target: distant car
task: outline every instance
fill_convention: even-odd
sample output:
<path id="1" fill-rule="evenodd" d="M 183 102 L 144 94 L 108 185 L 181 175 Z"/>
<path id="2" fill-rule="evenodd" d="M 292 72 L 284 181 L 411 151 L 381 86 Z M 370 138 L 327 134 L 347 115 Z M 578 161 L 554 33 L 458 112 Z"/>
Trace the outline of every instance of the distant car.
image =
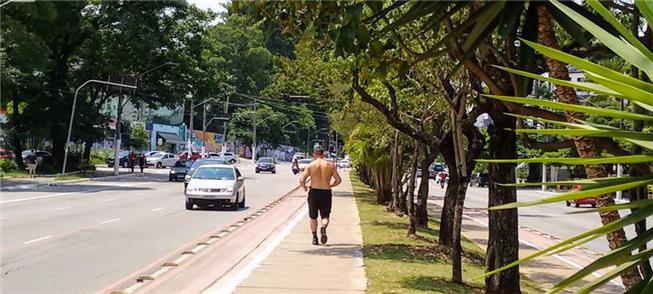
<path id="1" fill-rule="evenodd" d="M 179 159 L 180 160 L 187 160 L 188 158 L 188 151 L 183 151 L 176 154 L 176 155 Z M 201 154 L 197 152 L 193 152 L 190 159 L 192 160 L 196 160 L 201 158 Z"/>
<path id="2" fill-rule="evenodd" d="M 146 157 L 149 157 L 155 154 L 160 153 L 166 153 L 163 151 L 147 151 L 143 153 Z"/>
<path id="3" fill-rule="evenodd" d="M 312 160 L 310 159 L 302 159 L 298 161 L 299 171 L 302 172 L 303 172 L 306 166 L 310 164 Z"/>
<path id="4" fill-rule="evenodd" d="M 307 157 L 305 153 L 301 152 L 295 152 L 292 158 L 293 162 L 296 158 L 298 160 L 305 159 Z"/>
<path id="5" fill-rule="evenodd" d="M 485 173 L 477 173 L 470 181 L 470 186 L 476 185 L 478 187 L 483 187 L 488 186 L 489 182 L 489 174 Z"/>
<path id="6" fill-rule="evenodd" d="M 591 205 L 592 207 L 596 207 L 597 203 L 597 199 L 593 197 L 590 197 L 586 198 L 582 198 L 574 200 L 570 200 L 566 201 L 566 206 L 571 206 L 572 203 L 576 206 L 574 207 L 578 207 L 581 205 Z M 582 189 L 582 185 L 578 184 L 570 191 L 575 192 L 573 191 L 578 191 Z"/>
<path id="7" fill-rule="evenodd" d="M 28 155 L 33 154 L 37 157 L 37 164 L 41 164 L 45 158 L 48 158 L 52 156 L 51 152 L 46 151 L 36 150 L 28 149 L 30 150 L 25 150 L 20 154 L 24 161 L 26 159 Z"/>
<path id="8" fill-rule="evenodd" d="M 208 164 L 201 166 L 194 172 L 189 181 L 185 194 L 185 206 L 187 210 L 192 210 L 196 204 L 201 207 L 224 205 L 229 205 L 234 211 L 245 206 L 246 196 L 245 192 L 244 179 L 238 169 L 234 166 L 226 164 Z"/>
<path id="9" fill-rule="evenodd" d="M 10 160 L 15 158 L 14 153 L 8 149 L 0 148 L 0 159 L 3 160 Z"/>
<path id="10" fill-rule="evenodd" d="M 237 159 L 234 153 L 230 152 L 221 152 L 217 154 L 229 163 L 232 164 L 233 164 L 237 162 Z"/>
<path id="11" fill-rule="evenodd" d="M 349 160 L 345 159 L 340 161 L 339 161 L 337 165 L 339 166 L 337 167 L 344 168 L 350 168 L 351 166 L 351 164 Z"/>
<path id="12" fill-rule="evenodd" d="M 169 174 L 169 181 L 184 179 L 189 169 L 192 165 L 194 161 L 186 160 L 179 160 L 175 162 L 175 163 L 171 168 Z"/>
<path id="13" fill-rule="evenodd" d="M 118 153 L 118 165 L 128 169 L 129 166 L 129 162 L 128 158 L 129 152 L 124 150 Z M 112 155 L 107 158 L 107 163 L 108 167 L 113 167 L 115 162 L 114 155 Z"/>
<path id="14" fill-rule="evenodd" d="M 255 168 L 255 173 L 259 173 L 263 171 L 271 172 L 273 174 L 277 173 L 276 172 L 276 164 L 274 159 L 270 157 L 263 157 L 258 159 Z"/>
<path id="15" fill-rule="evenodd" d="M 187 186 L 189 181 L 196 169 L 203 165 L 212 164 L 228 164 L 224 159 L 220 158 L 206 158 L 202 159 L 194 160 L 191 166 L 188 170 L 186 175 L 184 178 L 184 183 L 185 187 Z"/>
<path id="16" fill-rule="evenodd" d="M 220 154 L 216 152 L 208 152 L 206 158 L 222 158 Z"/>
<path id="17" fill-rule="evenodd" d="M 147 157 L 146 156 L 146 161 L 147 165 L 155 166 L 157 168 L 161 168 L 166 167 L 173 166 L 180 158 L 174 154 L 170 153 L 156 153 L 151 156 Z"/>

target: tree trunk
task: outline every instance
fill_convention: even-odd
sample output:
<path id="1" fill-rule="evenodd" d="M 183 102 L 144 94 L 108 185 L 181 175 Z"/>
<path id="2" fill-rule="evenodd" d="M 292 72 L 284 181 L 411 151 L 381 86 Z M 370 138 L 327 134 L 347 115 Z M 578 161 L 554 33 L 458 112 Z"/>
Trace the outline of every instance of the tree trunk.
<path id="1" fill-rule="evenodd" d="M 23 133 L 21 130 L 20 118 L 19 107 L 18 94 L 14 94 L 12 100 L 13 116 L 12 114 L 13 126 L 13 130 L 12 134 L 13 138 L 13 151 L 15 155 L 15 162 L 18 170 L 24 170 L 25 166 L 22 157 L 23 137 Z"/>
<path id="2" fill-rule="evenodd" d="M 492 210 L 488 212 L 489 230 L 488 243 L 486 253 L 486 271 L 491 271 L 518 260 L 519 243 L 518 238 L 518 209 L 506 209 L 504 210 Z M 494 123 L 487 129 L 490 136 L 490 158 L 516 158 L 516 137 L 514 132 L 507 130 L 515 128 L 515 119 L 503 114 L 504 109 L 499 102 L 494 102 L 494 111 L 491 115 Z M 515 164 L 489 164 L 489 192 L 488 207 L 511 203 L 516 201 L 516 191 L 514 187 L 502 186 L 498 183 L 513 183 L 515 178 Z M 516 266 L 486 278 L 485 283 L 485 291 L 489 294 L 507 294 L 520 293 L 520 284 L 519 267 Z"/>
<path id="3" fill-rule="evenodd" d="M 419 155 L 419 147 L 417 144 L 414 149 L 413 156 L 411 160 L 410 173 L 410 177 L 407 188 L 407 204 L 409 219 L 407 237 L 416 237 L 416 231 L 417 221 L 416 216 L 414 196 L 416 177 L 417 164 Z"/>
<path id="4" fill-rule="evenodd" d="M 90 163 L 90 156 L 93 143 L 94 143 L 93 140 L 87 140 L 83 143 L 85 143 L 83 155 L 82 160 L 82 162 L 89 163 Z"/>
<path id="5" fill-rule="evenodd" d="M 428 201 L 429 186 L 429 170 L 431 165 L 435 159 L 437 154 L 435 152 L 431 152 L 424 144 L 420 144 L 421 152 L 424 156 L 420 164 L 421 175 L 419 189 L 418 191 L 416 215 L 419 227 L 426 228 L 428 227 L 428 213 L 427 208 L 428 204 L 427 199 Z"/>
<path id="6" fill-rule="evenodd" d="M 399 165 L 399 150 L 398 152 L 399 146 L 398 142 L 399 136 L 399 132 L 398 129 L 395 133 L 393 145 L 392 150 L 392 171 L 391 180 L 392 200 L 389 206 L 389 210 L 397 213 L 399 210 L 398 206 L 400 193 L 399 188 L 399 184 L 401 180 L 400 176 L 401 177 Z"/>
<path id="7" fill-rule="evenodd" d="M 450 247 L 453 246 L 453 230 L 454 214 L 457 196 L 459 195 L 457 191 L 459 178 L 456 172 L 452 172 L 455 168 L 455 158 L 451 136 L 447 136 L 444 140 L 447 140 L 440 151 L 443 156 L 445 164 L 450 167 L 449 182 L 446 188 L 443 205 L 441 213 L 439 237 L 438 241 L 439 245 Z"/>
<path id="8" fill-rule="evenodd" d="M 542 45 L 559 50 L 559 47 L 553 29 L 553 25 L 551 16 L 545 5 L 538 5 L 538 40 Z M 600 156 L 600 152 L 596 149 L 597 143 L 594 138 L 575 138 L 574 141 L 577 151 L 580 157 L 596 157 Z M 564 80 L 569 80 L 569 74 L 565 63 L 549 58 L 545 57 L 545 61 L 551 77 Z M 578 98 L 574 89 L 561 86 L 556 86 L 555 92 L 558 97 L 560 102 L 572 104 L 579 104 Z M 606 235 L 610 248 L 613 250 L 623 245 L 627 241 L 624 229 L 618 229 Z M 621 274 L 622 281 L 627 290 L 643 280 L 635 267 Z M 609 176 L 607 172 L 603 166 L 596 165 L 584 167 L 589 178 L 596 178 Z M 601 220 L 604 225 L 621 219 L 618 211 L 605 211 L 599 213 Z M 612 194 L 597 196 L 597 207 L 611 206 L 615 204 Z M 585 119 L 582 113 L 565 112 L 565 117 L 568 122 L 575 122 L 575 119 Z"/>
<path id="9" fill-rule="evenodd" d="M 462 218 L 465 198 L 469 180 L 469 177 L 465 176 L 456 181 L 456 195 L 452 235 L 452 265 L 452 282 L 463 283 L 462 274 L 462 249 L 461 242 Z M 452 185 L 451 181 L 448 185 Z"/>

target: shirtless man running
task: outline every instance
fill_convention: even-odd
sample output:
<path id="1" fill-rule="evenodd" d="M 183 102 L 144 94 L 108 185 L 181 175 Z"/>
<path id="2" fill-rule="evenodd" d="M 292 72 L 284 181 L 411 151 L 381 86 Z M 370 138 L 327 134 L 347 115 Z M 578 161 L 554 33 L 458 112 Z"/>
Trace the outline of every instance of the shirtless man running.
<path id="1" fill-rule="evenodd" d="M 331 189 L 341 183 L 341 178 L 334 164 L 325 160 L 324 151 L 321 147 L 316 147 L 313 153 L 315 160 L 306 167 L 303 174 L 300 179 L 300 186 L 307 192 L 306 180 L 310 177 L 311 181 L 308 193 L 308 199 L 310 226 L 313 237 L 313 245 L 318 245 L 317 230 L 318 220 L 317 222 L 318 210 L 319 211 L 322 223 L 321 230 L 321 244 L 327 243 L 327 238 L 326 229 L 329 223 L 329 219 L 332 203 L 332 193 Z M 336 179 L 332 184 L 331 181 L 332 178 Z"/>

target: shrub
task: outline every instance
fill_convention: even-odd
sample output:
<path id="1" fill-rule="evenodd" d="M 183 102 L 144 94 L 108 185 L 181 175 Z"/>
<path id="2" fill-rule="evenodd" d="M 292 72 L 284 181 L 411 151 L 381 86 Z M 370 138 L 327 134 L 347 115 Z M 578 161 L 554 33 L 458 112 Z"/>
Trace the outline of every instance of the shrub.
<path id="1" fill-rule="evenodd" d="M 6 173 L 15 171 L 17 168 L 15 162 L 12 160 L 0 160 L 0 169 L 1 171 Z"/>

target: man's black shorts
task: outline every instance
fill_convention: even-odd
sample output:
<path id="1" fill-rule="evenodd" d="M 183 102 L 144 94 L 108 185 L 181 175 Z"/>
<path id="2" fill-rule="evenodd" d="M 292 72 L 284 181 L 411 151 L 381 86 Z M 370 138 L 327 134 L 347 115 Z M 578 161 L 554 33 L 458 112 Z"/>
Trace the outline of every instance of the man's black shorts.
<path id="1" fill-rule="evenodd" d="M 321 218 L 328 218 L 330 214 L 332 205 L 332 194 L 331 190 L 317 189 L 311 188 L 308 193 L 309 218 L 313 219 L 317 219 L 318 213 L 318 209 Z"/>

